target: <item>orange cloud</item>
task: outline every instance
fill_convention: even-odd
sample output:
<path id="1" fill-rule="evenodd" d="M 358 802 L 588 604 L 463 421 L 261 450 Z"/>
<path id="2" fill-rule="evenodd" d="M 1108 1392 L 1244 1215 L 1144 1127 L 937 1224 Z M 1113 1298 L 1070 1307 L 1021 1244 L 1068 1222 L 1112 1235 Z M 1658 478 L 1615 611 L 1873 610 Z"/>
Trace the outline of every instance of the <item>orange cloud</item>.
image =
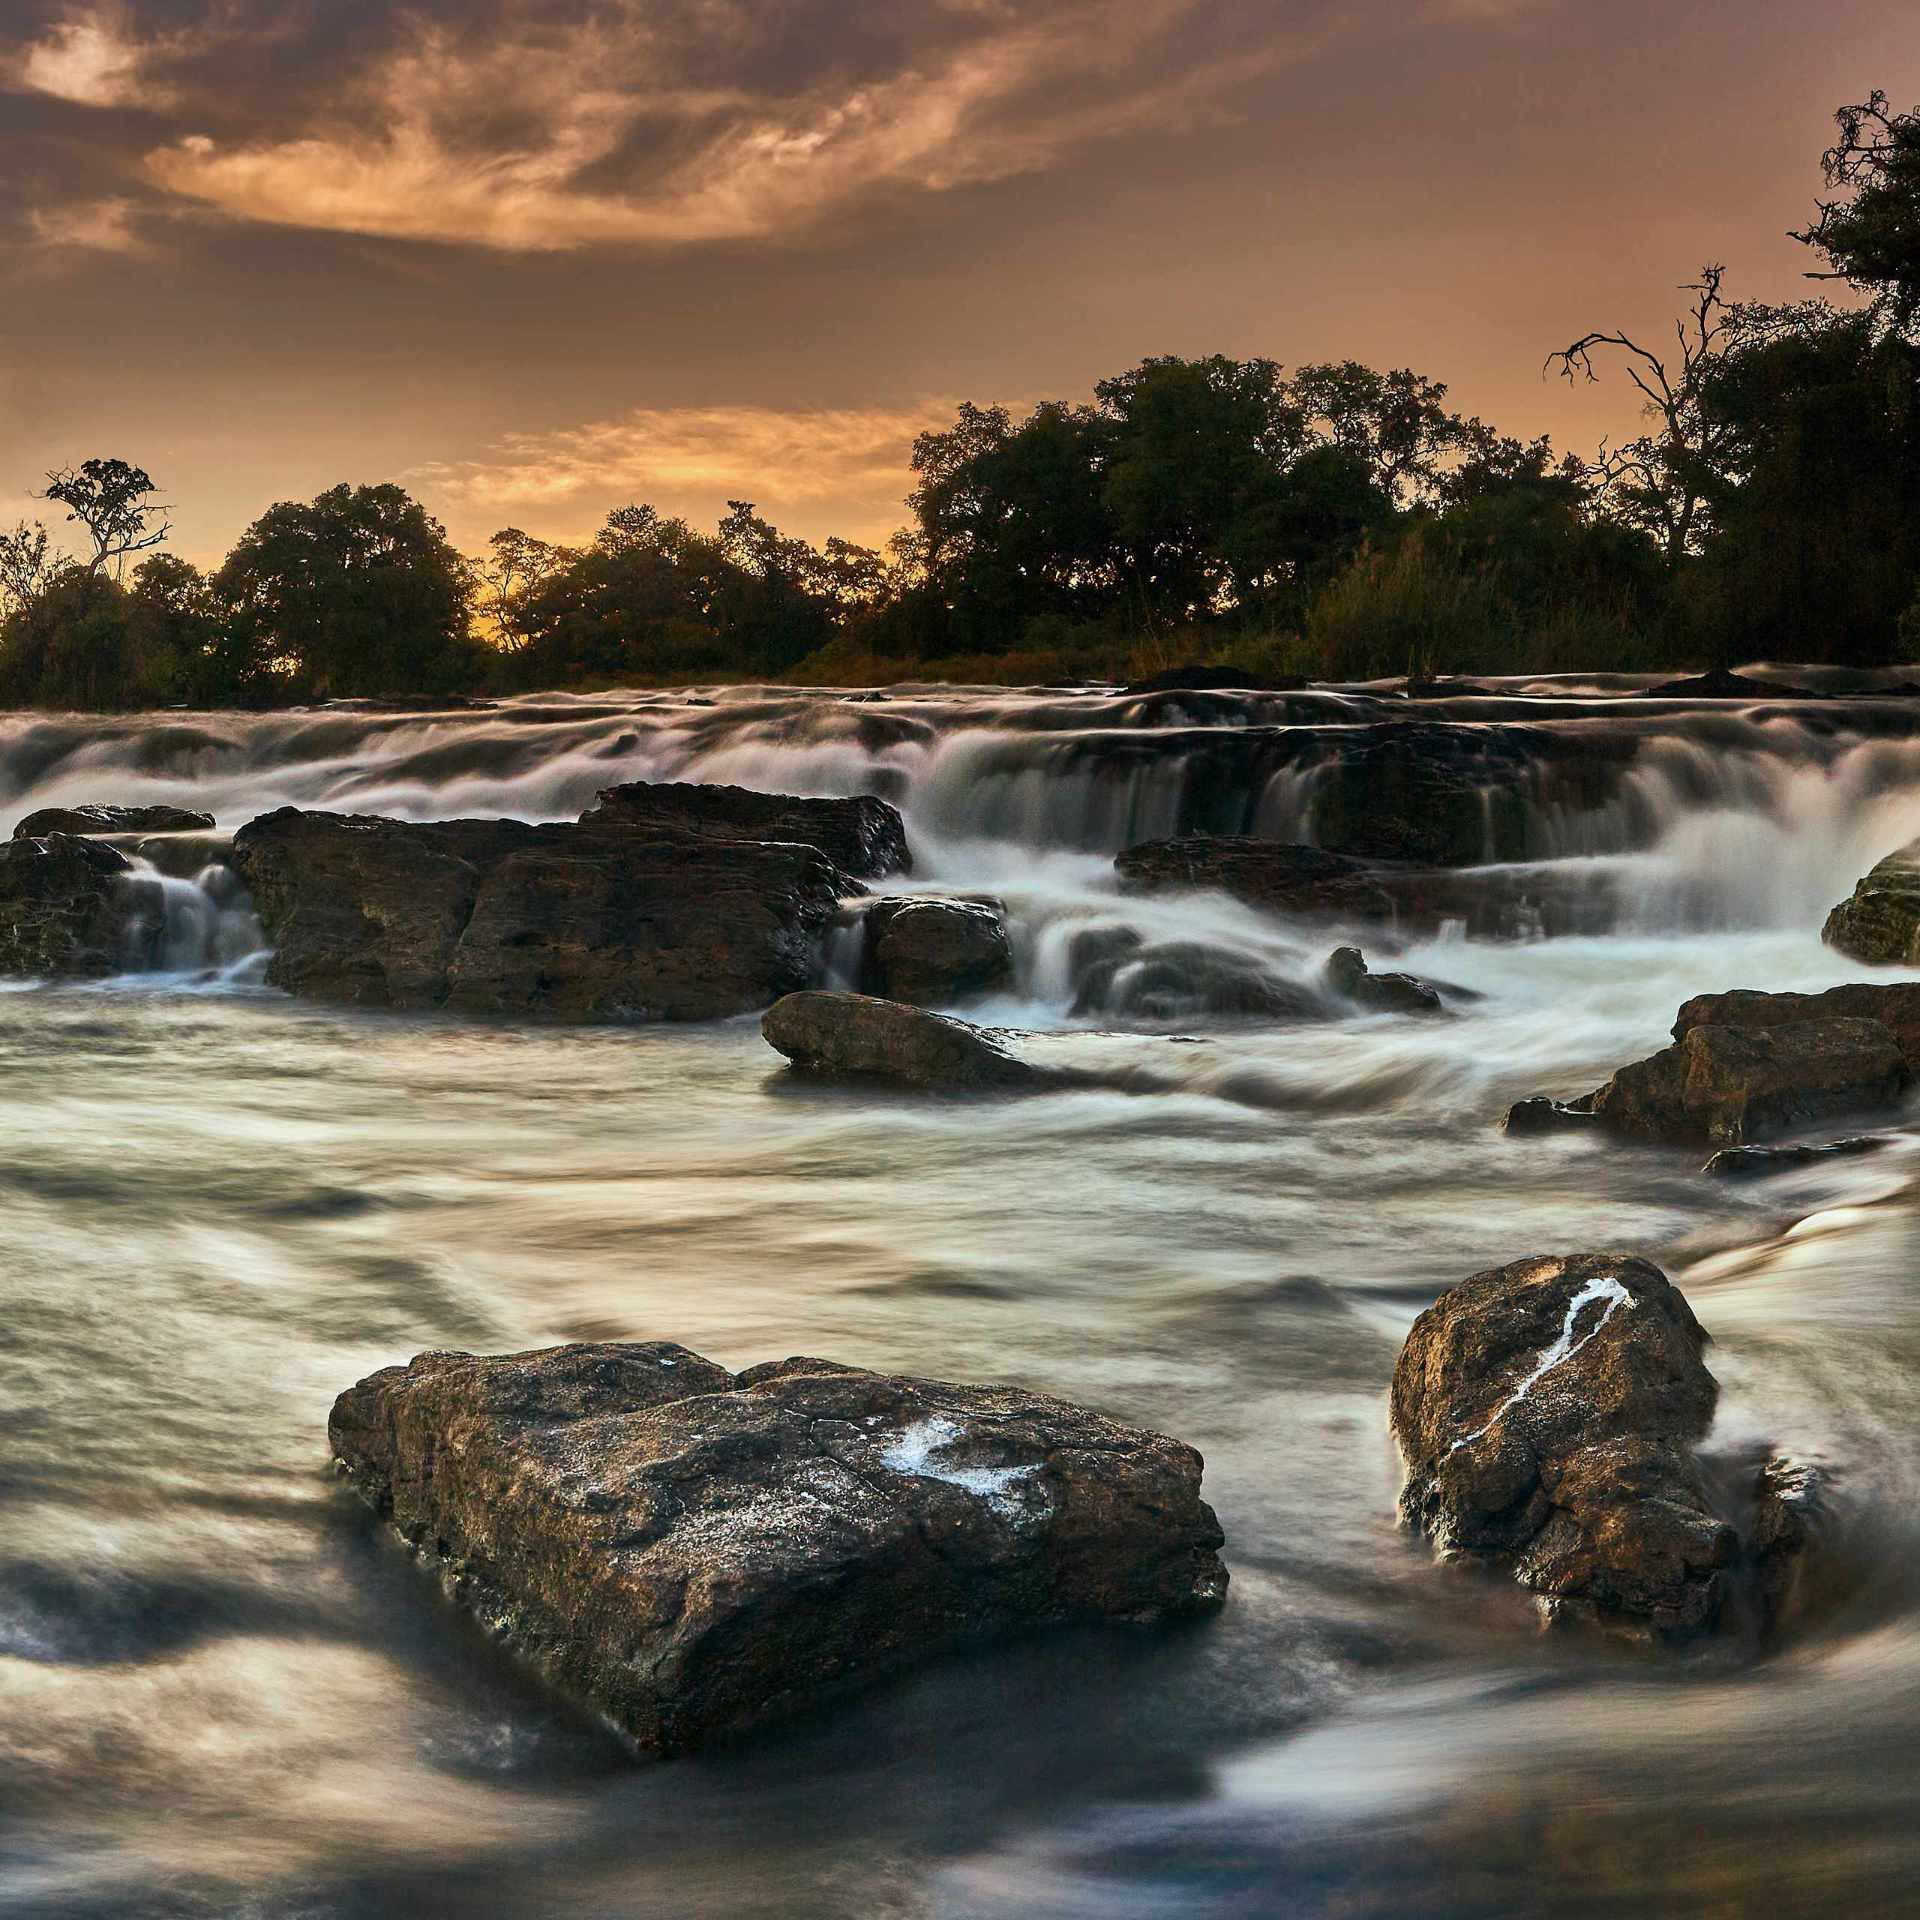
<path id="1" fill-rule="evenodd" d="M 1256 48 L 1205 64 L 1180 58 L 1179 34 L 1206 11 L 1202 0 L 1073 0 L 1040 13 L 951 0 L 944 10 L 960 41 L 879 78 L 825 84 L 790 98 L 672 83 L 676 50 L 636 8 L 595 15 L 581 26 L 514 37 L 510 22 L 479 52 L 430 25 L 374 67 L 322 122 L 286 137 L 231 144 L 193 135 L 151 151 L 143 164 L 152 183 L 238 220 L 529 253 L 603 246 L 661 248 L 798 234 L 881 191 L 942 192 L 1032 172 L 1091 142 L 1147 126 L 1179 125 L 1307 42 L 1275 24 Z M 493 128 L 488 144 L 475 145 L 475 122 Z M 502 102 L 510 106 L 512 132 L 498 130 Z"/>
<path id="2" fill-rule="evenodd" d="M 150 79 L 147 69 L 160 45 L 135 38 L 120 10 L 104 6 L 70 13 L 43 38 L 26 46 L 9 66 L 8 83 L 14 90 L 33 92 L 79 105 L 98 108 L 125 106 L 161 107 L 169 103 L 172 92 Z"/>
<path id="3" fill-rule="evenodd" d="M 579 500 L 655 496 L 747 497 L 765 503 L 864 499 L 896 508 L 909 483 L 909 453 L 916 434 L 951 422 L 953 403 L 928 401 L 913 407 L 791 411 L 743 406 L 636 409 L 623 417 L 545 433 L 509 436 L 488 460 L 427 465 L 404 476 L 410 483 L 456 505 L 506 511 L 563 505 Z"/>

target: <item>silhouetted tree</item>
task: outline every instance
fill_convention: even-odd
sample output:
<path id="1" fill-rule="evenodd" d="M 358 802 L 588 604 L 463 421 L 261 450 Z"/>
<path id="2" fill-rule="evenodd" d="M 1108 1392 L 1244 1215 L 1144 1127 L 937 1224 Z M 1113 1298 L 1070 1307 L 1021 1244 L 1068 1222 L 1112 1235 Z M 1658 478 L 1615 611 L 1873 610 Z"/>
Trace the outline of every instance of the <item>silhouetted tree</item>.
<path id="1" fill-rule="evenodd" d="M 1832 266 L 1808 277 L 1839 280 L 1870 294 L 1901 331 L 1911 330 L 1920 314 L 1920 109 L 1894 113 L 1884 92 L 1876 88 L 1864 102 L 1840 107 L 1835 116 L 1840 136 L 1821 158 L 1826 184 L 1843 190 L 1842 197 L 1820 202 L 1815 223 L 1792 236 L 1824 253 Z"/>
<path id="2" fill-rule="evenodd" d="M 118 568 L 128 556 L 159 546 L 171 532 L 171 522 L 165 518 L 170 509 L 155 499 L 156 487 L 146 471 L 117 458 L 90 458 L 79 465 L 50 471 L 40 497 L 67 507 L 66 519 L 83 527 L 92 550 L 82 564 L 90 581 L 111 562 Z"/>

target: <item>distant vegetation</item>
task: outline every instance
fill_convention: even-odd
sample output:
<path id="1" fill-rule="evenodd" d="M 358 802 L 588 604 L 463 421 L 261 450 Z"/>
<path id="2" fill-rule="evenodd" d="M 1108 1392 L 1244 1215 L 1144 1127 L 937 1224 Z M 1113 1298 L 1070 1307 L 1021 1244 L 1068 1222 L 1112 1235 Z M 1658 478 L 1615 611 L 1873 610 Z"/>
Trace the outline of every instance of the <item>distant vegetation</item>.
<path id="1" fill-rule="evenodd" d="M 1894 113 L 1881 94 L 1843 110 L 1823 170 L 1834 196 L 1799 237 L 1862 304 L 1736 302 L 1715 265 L 1689 286 L 1670 346 L 1596 329 L 1548 359 L 1558 377 L 1631 379 L 1645 402 L 1645 432 L 1586 460 L 1508 437 L 1447 407 L 1447 387 L 1405 369 L 1157 357 L 1096 385 L 1092 404 L 1045 403 L 1023 419 L 973 404 L 913 447 L 909 524 L 882 553 L 833 539 L 817 549 L 736 502 L 711 534 L 637 504 L 614 512 L 589 546 L 565 548 L 508 528 L 474 561 L 398 486 L 345 486 L 267 511 L 211 574 L 160 550 L 170 527 L 151 476 L 121 460 L 95 460 L 49 475 L 41 497 L 64 512 L 72 555 L 37 521 L 0 534 L 0 704 L 38 707 L 269 706 L 322 697 L 436 694 L 750 677 L 833 683 L 924 677 L 1027 679 L 1146 672 L 1196 658 L 1327 679 L 1678 667 L 1756 656 L 1867 665 L 1920 656 L 1920 110 Z"/>

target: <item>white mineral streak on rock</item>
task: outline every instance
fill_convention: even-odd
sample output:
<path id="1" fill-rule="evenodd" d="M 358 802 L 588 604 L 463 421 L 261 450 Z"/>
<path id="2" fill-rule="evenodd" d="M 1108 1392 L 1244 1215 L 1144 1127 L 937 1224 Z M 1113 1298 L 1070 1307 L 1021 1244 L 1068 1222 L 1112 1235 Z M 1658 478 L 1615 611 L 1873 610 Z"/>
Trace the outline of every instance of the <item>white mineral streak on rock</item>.
<path id="1" fill-rule="evenodd" d="M 965 1467 L 940 1463 L 936 1457 L 951 1448 L 963 1435 L 957 1422 L 938 1416 L 918 1421 L 901 1431 L 880 1454 L 881 1465 L 894 1472 L 947 1482 L 985 1499 L 1001 1513 L 1019 1513 L 1019 1502 L 1011 1497 L 1011 1489 L 1039 1470 L 1036 1465 L 997 1468 Z"/>
<path id="2" fill-rule="evenodd" d="M 1515 1406 L 1525 1399 L 1544 1376 L 1575 1354 L 1599 1334 L 1617 1305 L 1632 1305 L 1632 1294 L 1617 1280 L 1608 1276 L 1589 1281 L 1570 1301 L 1561 1332 L 1515 1391 L 1500 1405 L 1481 1428 L 1454 1441 L 1448 1452 L 1454 1452 L 1484 1436 Z M 1606 1303 L 1594 1325 L 1576 1342 L 1574 1335 L 1583 1308 L 1599 1300 Z"/>

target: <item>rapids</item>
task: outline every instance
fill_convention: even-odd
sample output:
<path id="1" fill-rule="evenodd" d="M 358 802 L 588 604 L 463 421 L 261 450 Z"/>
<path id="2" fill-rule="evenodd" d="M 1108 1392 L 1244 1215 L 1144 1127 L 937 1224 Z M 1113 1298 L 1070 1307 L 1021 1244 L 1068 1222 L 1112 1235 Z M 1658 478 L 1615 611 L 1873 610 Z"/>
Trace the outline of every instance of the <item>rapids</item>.
<path id="1" fill-rule="evenodd" d="M 1164 1089 L 1147 1097 L 1081 1089 L 985 1107 L 791 1084 L 747 1020 L 708 1028 L 561 1031 L 313 1009 L 262 988 L 246 917 L 212 872 L 171 883 L 164 965 L 103 984 L 0 992 L 0 1916 L 355 1916 L 1227 1917 L 1906 1913 L 1920 1860 L 1912 1803 L 1920 1738 L 1920 1310 L 1913 1196 L 1920 1141 L 1747 1185 L 1704 1182 L 1690 1159 L 1497 1133 L 1509 1100 L 1584 1089 L 1657 1044 L 1688 994 L 1865 977 L 1818 943 L 1819 919 L 1876 857 L 1920 831 L 1920 700 L 1687 706 L 1596 687 L 1514 689 L 1421 707 L 1421 716 L 1592 739 L 1611 772 L 1571 797 L 1546 760 L 1527 796 L 1526 858 L 1593 905 L 1573 935 L 1360 944 L 1484 996 L 1442 1023 L 1360 1018 L 1298 1028 L 1181 1024 L 1188 1046 L 1072 1016 L 1072 933 L 1105 924 L 1227 948 L 1304 981 L 1333 941 L 1214 897 L 1139 901 L 1114 890 L 1113 851 L 1193 824 L 1311 837 L 1322 739 L 1395 710 L 1378 690 L 1259 697 L 901 689 L 883 700 L 776 689 L 522 700 L 483 713 L 0 717 L 0 827 L 51 803 L 179 801 L 233 826 L 285 802 L 414 817 L 570 818 L 615 780 L 680 777 L 807 793 L 884 792 L 906 812 L 919 887 L 993 891 L 1007 902 L 1018 984 L 980 1017 L 1033 1030 L 1037 1055 L 1150 1064 Z M 618 1337 L 673 1337 L 732 1366 L 798 1351 L 920 1372 L 1037 1383 L 1199 1445 L 1235 1581 L 1223 1615 L 1174 1636 L 1068 1635 L 956 1662 L 825 1717 L 696 1761 L 636 1769 L 469 1632 L 324 1469 L 325 1411 L 342 1385 L 427 1346 L 490 1350 Z M 1707 1455 L 1730 1471 L 1775 1443 L 1836 1470 L 1846 1523 L 1818 1622 L 1751 1671 L 1657 1661 L 1535 1631 L 1517 1590 L 1440 1567 L 1397 1531 L 1384 1390 L 1406 1325 L 1444 1285 L 1527 1253 L 1604 1246 L 1658 1259 L 1708 1326 L 1723 1399 Z"/>

